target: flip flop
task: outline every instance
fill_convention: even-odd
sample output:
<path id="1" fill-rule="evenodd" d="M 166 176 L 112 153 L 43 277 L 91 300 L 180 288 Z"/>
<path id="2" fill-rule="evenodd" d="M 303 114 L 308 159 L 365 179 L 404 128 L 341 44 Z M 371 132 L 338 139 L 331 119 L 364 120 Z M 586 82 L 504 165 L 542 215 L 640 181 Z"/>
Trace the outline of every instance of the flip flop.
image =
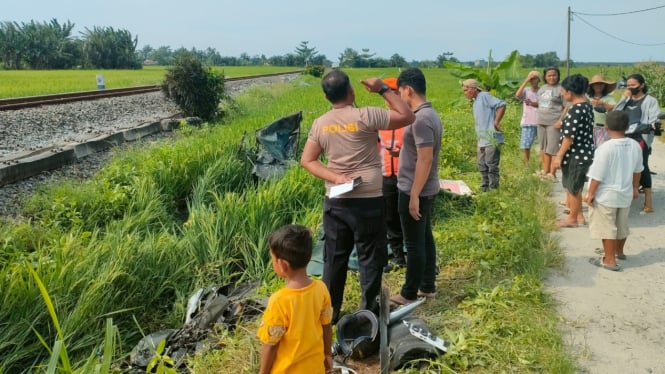
<path id="1" fill-rule="evenodd" d="M 574 228 L 578 227 L 578 224 L 576 223 L 570 223 L 563 219 L 556 221 L 556 226 L 559 228 Z"/>
<path id="2" fill-rule="evenodd" d="M 600 255 L 604 255 L 604 250 L 601 248 L 595 248 L 594 251 L 595 253 Z M 624 254 L 620 255 L 615 255 L 616 258 L 620 260 L 626 260 L 627 258 L 628 257 Z"/>
<path id="3" fill-rule="evenodd" d="M 402 306 L 408 305 L 418 300 L 410 300 L 405 298 L 399 294 L 395 294 L 390 297 L 389 306 L 390 310 L 393 310 L 398 308 Z"/>
<path id="4" fill-rule="evenodd" d="M 436 292 L 433 292 L 429 293 L 418 290 L 417 292 L 417 296 L 420 297 L 424 297 L 429 299 L 431 298 L 435 298 L 436 296 Z"/>
<path id="5" fill-rule="evenodd" d="M 619 272 L 620 271 L 622 271 L 621 267 L 617 264 L 618 265 L 608 265 L 603 262 L 604 257 L 598 257 L 596 258 L 590 258 L 589 261 L 592 265 L 603 268 L 607 270 Z"/>

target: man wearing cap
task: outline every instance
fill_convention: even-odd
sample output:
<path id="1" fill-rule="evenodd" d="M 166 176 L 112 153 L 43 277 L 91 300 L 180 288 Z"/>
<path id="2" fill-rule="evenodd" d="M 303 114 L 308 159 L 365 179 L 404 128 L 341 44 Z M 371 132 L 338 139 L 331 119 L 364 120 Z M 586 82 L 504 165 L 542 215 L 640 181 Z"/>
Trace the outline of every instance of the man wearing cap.
<path id="1" fill-rule="evenodd" d="M 609 136 L 604 126 L 605 125 L 606 113 L 614 109 L 616 101 L 611 94 L 616 88 L 617 83 L 606 81 L 602 74 L 597 74 L 593 76 L 588 88 L 587 97 L 594 109 L 594 121 L 595 125 L 593 131 L 593 137 L 595 149 L 596 149 L 605 141 L 609 139 Z M 601 106 L 605 111 L 600 112 L 595 109 Z"/>
<path id="2" fill-rule="evenodd" d="M 333 70 L 322 79 L 321 85 L 326 98 L 332 105 L 332 109 L 313 121 L 301 158 L 301 165 L 313 175 L 325 181 L 326 191 L 323 212 L 323 226 L 325 238 L 323 280 L 330 292 L 333 309 L 333 324 L 339 319 L 347 275 L 348 260 L 355 244 L 358 253 L 361 293 L 360 309 L 366 309 L 378 313 L 377 299 L 380 291 L 383 268 L 387 262 L 386 235 L 382 189 L 381 161 L 377 148 L 378 130 L 405 127 L 415 120 L 415 116 L 409 107 L 399 96 L 389 92 L 389 87 L 376 77 L 361 81 L 367 90 L 382 95 L 389 109 L 370 107 L 355 108 L 355 93 L 347 75 L 342 70 Z M 350 191 L 337 196 L 330 196 L 331 186 L 352 182 L 360 177 L 362 181 Z M 323 164 L 319 159 L 324 153 L 328 164 Z"/>
<path id="3" fill-rule="evenodd" d="M 503 141 L 503 133 L 500 124 L 505 112 L 506 102 L 501 100 L 482 90 L 475 79 L 466 79 L 462 84 L 464 93 L 467 98 L 473 102 L 473 112 L 475 123 L 475 130 L 478 138 L 477 147 L 477 164 L 481 177 L 481 191 L 485 192 L 494 189 L 499 188 L 499 178 L 500 148 Z"/>
<path id="4" fill-rule="evenodd" d="M 404 127 L 395 129 L 379 130 L 379 151 L 381 155 L 383 180 L 383 196 L 385 204 L 385 221 L 387 232 L 387 239 L 392 253 L 391 262 L 385 267 L 386 273 L 396 267 L 402 267 L 406 265 L 403 243 L 403 237 L 400 218 L 398 210 L 398 193 L 397 184 L 399 160 L 399 155 L 402 144 Z M 397 84 L 397 78 L 393 77 L 383 79 L 383 82 L 388 85 L 392 93 L 399 95 Z"/>

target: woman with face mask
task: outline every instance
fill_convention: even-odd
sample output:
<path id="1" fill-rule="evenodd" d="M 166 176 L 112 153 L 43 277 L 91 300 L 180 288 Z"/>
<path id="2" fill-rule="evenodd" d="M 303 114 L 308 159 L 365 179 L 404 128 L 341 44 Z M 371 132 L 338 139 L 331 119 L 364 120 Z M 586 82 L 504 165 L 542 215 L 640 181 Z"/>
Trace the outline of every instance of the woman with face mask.
<path id="1" fill-rule="evenodd" d="M 647 214 L 653 212 L 651 186 L 652 188 L 651 174 L 648 165 L 648 157 L 651 152 L 651 145 L 653 141 L 655 125 L 653 124 L 658 121 L 657 117 L 660 112 L 658 101 L 652 96 L 647 94 L 648 88 L 642 75 L 638 74 L 631 74 L 626 81 L 626 89 L 619 102 L 614 109 L 626 112 L 629 118 L 629 131 L 636 124 L 648 125 L 649 129 L 647 132 L 642 132 L 635 134 L 630 134 L 627 132 L 626 136 L 634 139 L 639 142 L 643 152 L 643 161 L 644 169 L 641 174 L 640 181 L 640 185 L 643 190 L 645 198 L 644 206 L 640 214 Z"/>

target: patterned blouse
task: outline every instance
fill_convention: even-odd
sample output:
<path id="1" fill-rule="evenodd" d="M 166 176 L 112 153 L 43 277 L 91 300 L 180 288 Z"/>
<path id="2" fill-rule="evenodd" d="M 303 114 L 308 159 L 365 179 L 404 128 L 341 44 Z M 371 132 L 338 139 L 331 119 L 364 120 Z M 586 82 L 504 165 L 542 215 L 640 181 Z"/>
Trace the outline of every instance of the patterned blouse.
<path id="1" fill-rule="evenodd" d="M 593 107 L 587 102 L 572 104 L 568 110 L 562 121 L 561 133 L 559 143 L 561 145 L 565 136 L 573 139 L 572 147 L 566 152 L 562 161 L 562 165 L 575 163 L 582 164 L 590 164 L 593 160 L 594 151 L 593 132 L 594 120 Z"/>

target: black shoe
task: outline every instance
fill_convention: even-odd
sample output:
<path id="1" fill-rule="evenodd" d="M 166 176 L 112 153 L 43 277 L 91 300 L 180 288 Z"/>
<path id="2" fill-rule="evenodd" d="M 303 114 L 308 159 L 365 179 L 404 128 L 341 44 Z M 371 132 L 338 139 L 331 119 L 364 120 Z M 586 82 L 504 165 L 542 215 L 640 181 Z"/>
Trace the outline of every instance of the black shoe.
<path id="1" fill-rule="evenodd" d="M 396 257 L 392 259 L 393 264 L 399 267 L 405 267 L 406 265 L 406 259 L 403 257 Z"/>
<path id="2" fill-rule="evenodd" d="M 406 260 L 403 258 L 391 258 L 386 266 L 384 266 L 383 271 L 384 273 L 388 273 L 399 268 L 407 266 L 406 265 Z"/>

